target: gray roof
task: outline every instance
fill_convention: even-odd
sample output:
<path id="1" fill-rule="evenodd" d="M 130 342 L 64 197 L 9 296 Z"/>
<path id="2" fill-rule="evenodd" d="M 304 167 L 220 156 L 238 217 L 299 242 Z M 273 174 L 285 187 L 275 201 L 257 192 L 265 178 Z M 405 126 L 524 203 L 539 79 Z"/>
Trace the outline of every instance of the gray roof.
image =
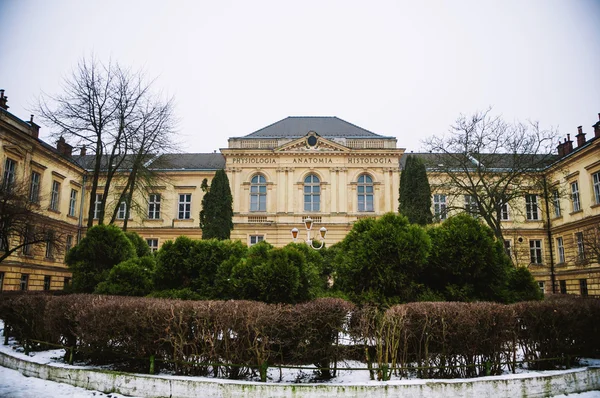
<path id="1" fill-rule="evenodd" d="M 493 170 L 511 169 L 515 168 L 520 169 L 542 169 L 547 167 L 558 160 L 559 156 L 552 154 L 475 154 L 467 158 L 464 154 L 454 153 L 405 153 L 402 157 L 400 163 L 401 170 L 405 167 L 407 157 L 411 155 L 420 159 L 425 165 L 427 169 L 432 170 L 439 168 L 441 164 L 444 167 L 455 167 L 459 169 L 472 164 L 473 169 L 478 161 L 488 169 Z"/>
<path id="2" fill-rule="evenodd" d="M 225 169 L 225 157 L 220 153 L 180 153 L 178 154 L 164 154 L 158 157 L 150 166 L 151 169 L 164 170 L 186 169 L 187 170 L 210 170 Z"/>
<path id="3" fill-rule="evenodd" d="M 220 153 L 178 153 L 176 154 L 165 154 L 157 156 L 153 154 L 146 155 L 146 163 L 149 169 L 160 170 L 212 170 L 223 169 L 225 166 L 225 157 Z M 85 156 L 73 156 L 74 160 L 82 167 L 88 170 L 94 170 L 95 155 L 87 155 Z M 126 155 L 119 167 L 121 169 L 128 169 L 131 165 L 133 159 L 133 155 Z M 102 169 L 106 169 L 108 164 L 109 155 L 104 155 L 102 161 Z"/>
<path id="4" fill-rule="evenodd" d="M 270 125 L 243 137 L 244 138 L 297 138 L 305 136 L 308 132 L 313 131 L 325 138 L 364 138 L 375 139 L 394 138 L 379 135 L 336 117 L 306 116 L 291 116 Z"/>

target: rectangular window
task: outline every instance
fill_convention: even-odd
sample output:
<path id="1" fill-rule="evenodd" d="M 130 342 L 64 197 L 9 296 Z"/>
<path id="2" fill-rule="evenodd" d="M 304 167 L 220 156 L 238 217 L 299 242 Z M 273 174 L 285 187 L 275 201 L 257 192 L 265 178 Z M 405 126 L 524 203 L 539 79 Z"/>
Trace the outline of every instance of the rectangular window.
<path id="1" fill-rule="evenodd" d="M 478 215 L 478 208 L 477 201 L 474 195 L 464 195 L 464 199 L 465 211 L 469 214 L 474 217 Z"/>
<path id="2" fill-rule="evenodd" d="M 3 272 L 0 272 L 0 292 L 4 291 L 3 290 L 3 287 L 5 272 L 1 271 Z"/>
<path id="3" fill-rule="evenodd" d="M 446 195 L 440 194 L 435 194 L 434 196 L 433 194 L 434 210 L 434 215 L 437 220 L 444 220 L 447 218 L 446 203 Z"/>
<path id="4" fill-rule="evenodd" d="M 532 264 L 542 264 L 542 251 L 541 240 L 531 240 L 529 241 L 530 251 L 530 259 Z"/>
<path id="5" fill-rule="evenodd" d="M 54 258 L 54 232 L 52 231 L 48 231 L 46 242 L 46 250 L 45 257 L 50 259 Z"/>
<path id="6" fill-rule="evenodd" d="M 579 195 L 578 182 L 576 181 L 572 183 L 571 184 L 571 192 L 572 206 L 573 212 L 577 212 L 577 211 L 581 210 L 580 199 Z"/>
<path id="7" fill-rule="evenodd" d="M 41 178 L 40 174 L 36 172 L 32 172 L 31 175 L 30 187 L 29 198 L 30 202 L 35 203 L 39 203 L 39 198 L 40 182 Z"/>
<path id="8" fill-rule="evenodd" d="M 598 173 L 593 174 L 593 187 L 595 202 L 595 204 L 600 204 L 600 172 L 596 172 Z"/>
<path id="9" fill-rule="evenodd" d="M 563 238 L 561 237 L 557 237 L 556 240 L 558 256 L 558 260 L 559 264 L 565 263 L 565 254 Z"/>
<path id="10" fill-rule="evenodd" d="M 74 189 L 71 189 L 69 205 L 69 210 L 68 215 L 74 217 L 76 216 L 76 211 L 77 199 L 78 191 Z"/>
<path id="11" fill-rule="evenodd" d="M 577 246 L 577 250 L 578 260 L 580 261 L 585 260 L 585 252 L 584 237 L 583 232 L 576 232 L 575 235 Z"/>
<path id="12" fill-rule="evenodd" d="M 541 281 L 537 283 L 539 284 L 538 285 L 540 290 L 543 296 L 545 293 L 545 282 Z"/>
<path id="13" fill-rule="evenodd" d="M 44 285 L 43 289 L 44 291 L 48 291 L 50 290 L 51 280 L 51 276 L 47 275 L 45 276 L 44 277 Z"/>
<path id="14" fill-rule="evenodd" d="M 20 281 L 20 290 L 22 291 L 26 291 L 28 290 L 28 286 L 29 276 L 28 274 L 21 274 Z"/>
<path id="15" fill-rule="evenodd" d="M 190 219 L 191 217 L 191 194 L 179 194 L 178 213 L 178 219 L 182 220 L 185 219 Z"/>
<path id="16" fill-rule="evenodd" d="M 161 195 L 159 194 L 150 194 L 149 196 L 148 207 L 148 218 L 151 219 L 160 219 L 160 215 Z"/>
<path id="17" fill-rule="evenodd" d="M 579 280 L 580 284 L 580 292 L 581 296 L 586 297 L 588 296 L 588 292 L 587 279 L 581 279 Z"/>
<path id="18" fill-rule="evenodd" d="M 16 174 L 16 162 L 8 157 L 5 162 L 5 167 L 2 184 L 2 188 L 5 190 L 10 190 L 14 182 Z"/>
<path id="19" fill-rule="evenodd" d="M 152 253 L 158 250 L 158 239 L 156 238 L 147 238 L 146 241 Z"/>
<path id="20" fill-rule="evenodd" d="M 68 288 L 71 282 L 71 278 L 67 277 L 64 278 L 63 287 L 64 289 Z"/>
<path id="21" fill-rule="evenodd" d="M 121 220 L 125 219 L 126 213 L 126 201 L 125 203 L 124 201 L 119 204 L 119 208 L 117 214 L 117 219 L 119 219 Z"/>
<path id="22" fill-rule="evenodd" d="M 553 201 L 554 215 L 555 217 L 559 217 L 561 216 L 560 197 L 559 192 L 558 190 L 554 190 L 552 196 L 553 194 L 553 198 L 552 203 Z"/>
<path id="23" fill-rule="evenodd" d="M 94 209 L 93 218 L 98 220 L 101 214 L 101 205 L 103 198 L 103 194 L 96 194 L 96 196 L 94 204 Z"/>
<path id="24" fill-rule="evenodd" d="M 264 236 L 262 235 L 250 235 L 250 246 L 251 246 L 263 241 L 264 240 Z"/>
<path id="25" fill-rule="evenodd" d="M 526 198 L 526 216 L 527 220 L 539 220 L 539 213 L 537 199 L 537 195 L 529 194 L 527 194 L 525 198 Z"/>
<path id="26" fill-rule="evenodd" d="M 512 241 L 510 240 L 504 240 L 504 246 L 506 254 L 510 257 L 512 256 Z"/>
<path id="27" fill-rule="evenodd" d="M 560 280 L 559 283 L 560 289 L 560 293 L 563 294 L 567 294 L 567 287 L 566 280 Z"/>
<path id="28" fill-rule="evenodd" d="M 33 226 L 29 225 L 27 225 L 25 229 L 25 232 L 23 237 L 23 241 L 24 245 L 22 247 L 22 253 L 25 255 L 32 255 L 32 244 L 30 243 L 33 238 L 34 230 L 33 231 Z"/>
<path id="29" fill-rule="evenodd" d="M 52 187 L 50 201 L 50 209 L 55 211 L 59 211 L 60 191 L 60 186 L 61 184 L 57 181 L 54 180 L 52 183 Z"/>
<path id="30" fill-rule="evenodd" d="M 503 203 L 501 206 L 500 211 L 500 218 L 502 221 L 506 221 L 510 220 L 509 209 L 509 207 L 507 203 Z"/>
<path id="31" fill-rule="evenodd" d="M 65 252 L 65 256 L 72 247 L 73 245 L 73 236 L 71 235 L 67 235 L 66 239 Z"/>

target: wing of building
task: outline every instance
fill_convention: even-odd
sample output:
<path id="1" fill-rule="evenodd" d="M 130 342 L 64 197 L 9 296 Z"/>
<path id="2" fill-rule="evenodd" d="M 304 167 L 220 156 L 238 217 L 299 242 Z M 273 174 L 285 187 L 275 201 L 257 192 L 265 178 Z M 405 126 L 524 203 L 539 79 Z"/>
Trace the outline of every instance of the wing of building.
<path id="1" fill-rule="evenodd" d="M 139 233 L 153 249 L 158 249 L 165 241 L 183 235 L 200 240 L 199 216 L 203 194 L 202 183 L 205 178 L 209 184 L 217 169 L 226 169 L 233 197 L 234 225 L 231 237 L 249 245 L 265 240 L 276 246 L 284 246 L 292 240 L 290 230 L 300 228 L 300 238 L 306 237 L 302 222 L 309 216 L 317 228 L 326 227 L 328 245 L 341 241 L 360 217 L 377 217 L 398 208 L 399 180 L 405 149 L 398 148 L 396 138 L 375 133 L 336 117 L 288 117 L 254 132 L 227 140 L 229 145 L 218 153 L 148 155 L 146 166 L 162 177 L 147 187 L 138 202 L 143 206 L 131 212 L 128 229 Z M 544 290 L 551 292 L 553 279 L 557 292 L 600 295 L 600 268 L 597 257 L 585 245 L 591 246 L 588 236 L 600 224 L 600 121 L 594 125 L 595 136 L 587 140 L 579 135 L 576 149 L 571 143 L 561 144 L 560 153 L 539 172 L 545 173 L 555 186 L 565 184 L 574 191 L 567 197 L 558 198 L 558 212 L 553 201 L 549 221 L 542 196 L 536 197 L 539 213 L 533 220 L 510 218 L 504 222 L 506 245 L 518 265 L 528 266 Z M 86 230 L 89 198 L 85 180 L 95 159 L 93 155 L 73 154 L 69 145 L 60 141 L 55 149 L 38 139 L 35 123 L 23 121 L 8 113 L 5 99 L 0 114 L 0 126 L 2 173 L 14 162 L 19 177 L 30 183 L 34 172 L 40 175 L 40 190 L 49 197 L 40 199 L 40 215 L 54 219 L 75 238 Z M 0 263 L 0 280 L 4 289 L 27 289 L 61 288 L 64 278 L 70 278 L 61 258 L 47 259 L 41 249 L 34 255 L 14 254 Z M 433 210 L 439 215 L 441 209 L 453 200 L 464 200 L 434 191 Z M 52 195 L 57 181 L 61 200 L 57 210 L 49 209 Z M 122 225 L 125 212 L 117 211 L 115 224 Z M 108 210 L 124 206 L 111 197 Z M 414 154 L 427 162 L 433 160 L 433 154 Z M 43 284 L 47 275 L 53 278 L 49 287 Z M 119 174 L 127 176 L 127 161 Z M 22 284 L 23 275 L 28 275 L 29 286 Z M 435 178 L 435 171 L 430 168 L 430 180 Z"/>

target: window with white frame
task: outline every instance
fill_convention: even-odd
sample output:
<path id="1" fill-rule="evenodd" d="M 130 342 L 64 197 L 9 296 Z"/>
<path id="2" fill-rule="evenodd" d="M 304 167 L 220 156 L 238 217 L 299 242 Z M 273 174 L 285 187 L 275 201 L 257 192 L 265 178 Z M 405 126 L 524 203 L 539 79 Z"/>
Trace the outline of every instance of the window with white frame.
<path id="1" fill-rule="evenodd" d="M 359 177 L 357 183 L 358 205 L 358 212 L 370 212 L 374 211 L 374 190 L 372 177 L 368 175 L 364 174 Z"/>
<path id="2" fill-rule="evenodd" d="M 262 175 L 259 174 L 254 176 L 251 180 L 250 191 L 250 211 L 255 212 L 265 212 L 266 210 L 267 187 L 266 182 L 266 178 Z"/>
<path id="3" fill-rule="evenodd" d="M 542 264 L 542 244 L 541 240 L 537 240 L 533 239 L 529 240 L 530 252 L 530 262 L 533 264 Z"/>
<path id="4" fill-rule="evenodd" d="M 305 178 L 304 183 L 304 211 L 315 212 L 320 211 L 320 192 L 321 194 L 320 185 L 320 181 L 318 177 L 314 174 L 310 174 Z"/>
<path id="5" fill-rule="evenodd" d="M 55 236 L 54 231 L 48 231 L 46 239 L 46 250 L 45 257 L 50 259 L 54 258 L 54 243 L 55 245 L 54 238 Z"/>
<path id="6" fill-rule="evenodd" d="M 564 242 L 562 237 L 557 237 L 556 240 L 558 258 L 558 262 L 561 263 L 565 263 L 565 257 Z"/>
<path id="7" fill-rule="evenodd" d="M 127 202 L 123 201 L 121 203 L 120 201 L 119 207 L 117 213 L 117 219 L 123 220 L 126 216 L 126 203 Z"/>
<path id="8" fill-rule="evenodd" d="M 103 198 L 103 194 L 96 194 L 95 200 L 94 203 L 94 207 L 93 218 L 95 219 L 99 219 L 101 212 L 101 206 Z"/>
<path id="9" fill-rule="evenodd" d="M 595 204 L 600 204 L 600 172 L 598 172 L 592 175 L 593 183 L 593 187 L 595 202 Z"/>
<path id="10" fill-rule="evenodd" d="M 149 196 L 148 207 L 148 218 L 151 219 L 160 219 L 161 196 L 160 194 L 150 194 Z"/>
<path id="11" fill-rule="evenodd" d="M 264 241 L 264 235 L 250 235 L 249 238 L 250 242 L 250 246 L 254 245 L 260 242 Z"/>
<path id="12" fill-rule="evenodd" d="M 577 232 L 576 231 L 575 236 L 577 247 L 577 252 L 578 260 L 580 261 L 585 260 L 585 250 L 584 237 L 583 232 Z"/>
<path id="13" fill-rule="evenodd" d="M 552 193 L 553 197 L 552 199 L 554 211 L 554 216 L 556 217 L 560 217 L 561 215 L 560 199 L 560 195 L 558 190 L 554 190 Z"/>
<path id="14" fill-rule="evenodd" d="M 61 185 L 58 181 L 54 180 L 53 179 L 52 185 L 50 201 L 50 209 L 54 211 L 58 211 L 59 209 L 60 193 L 60 185 Z"/>
<path id="15" fill-rule="evenodd" d="M 446 206 L 447 208 L 446 199 L 446 195 L 442 194 L 434 194 L 433 196 L 434 210 L 434 217 L 438 220 L 445 220 L 447 217 L 447 213 Z"/>
<path id="16" fill-rule="evenodd" d="M 178 211 L 178 219 L 182 220 L 191 218 L 191 194 L 179 194 Z"/>
<path id="17" fill-rule="evenodd" d="M 508 203 L 502 203 L 500 209 L 500 220 L 502 221 L 506 221 L 510 220 L 509 208 Z"/>
<path id="18" fill-rule="evenodd" d="M 581 210 L 580 198 L 579 193 L 578 182 L 576 181 L 571 183 L 571 192 L 572 206 L 573 212 L 576 212 Z"/>
<path id="19" fill-rule="evenodd" d="M 545 293 L 545 282 L 543 281 L 539 281 L 538 284 L 540 290 L 543 296 Z"/>
<path id="20" fill-rule="evenodd" d="M 45 275 L 44 278 L 44 282 L 43 289 L 44 291 L 48 291 L 50 290 L 51 282 L 51 276 L 49 275 Z"/>
<path id="21" fill-rule="evenodd" d="M 14 182 L 16 174 L 16 162 L 8 157 L 5 162 L 5 166 L 2 184 L 2 189 L 9 190 L 12 186 Z"/>
<path id="22" fill-rule="evenodd" d="M 479 211 L 478 210 L 478 206 L 476 198 L 474 195 L 464 195 L 464 207 L 466 212 L 470 215 L 474 217 L 478 215 Z"/>
<path id="23" fill-rule="evenodd" d="M 510 240 L 504 240 L 504 247 L 506 254 L 510 257 L 512 257 L 512 241 Z"/>
<path id="24" fill-rule="evenodd" d="M 147 238 L 146 241 L 152 253 L 158 250 L 158 238 Z"/>
<path id="25" fill-rule="evenodd" d="M 76 211 L 77 201 L 78 191 L 74 189 L 71 189 L 69 205 L 69 210 L 68 215 L 73 217 L 76 215 Z"/>
<path id="26" fill-rule="evenodd" d="M 67 235 L 66 239 L 65 248 L 65 257 L 68 252 L 73 246 L 73 236 L 71 235 Z"/>
<path id="27" fill-rule="evenodd" d="M 30 202 L 35 203 L 39 203 L 39 196 L 40 186 L 41 176 L 40 174 L 36 172 L 32 172 L 31 174 L 30 187 L 29 198 Z"/>
<path id="28" fill-rule="evenodd" d="M 34 231 L 34 227 L 31 225 L 26 225 L 23 238 L 22 254 L 25 255 L 32 255 L 32 244 L 30 243 L 33 239 Z"/>
<path id="29" fill-rule="evenodd" d="M 526 219 L 529 220 L 539 220 L 539 210 L 538 206 L 537 195 L 533 194 L 528 194 L 525 196 L 526 202 Z"/>
<path id="30" fill-rule="evenodd" d="M 22 291 L 26 291 L 28 290 L 29 274 L 21 274 L 20 281 L 20 290 Z"/>

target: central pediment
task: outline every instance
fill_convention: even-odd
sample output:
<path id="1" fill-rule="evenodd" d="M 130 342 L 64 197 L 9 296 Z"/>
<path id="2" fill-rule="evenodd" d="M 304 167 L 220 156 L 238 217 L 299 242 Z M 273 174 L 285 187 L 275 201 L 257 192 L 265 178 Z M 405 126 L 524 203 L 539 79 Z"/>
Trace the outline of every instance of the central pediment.
<path id="1" fill-rule="evenodd" d="M 350 148 L 347 147 L 330 140 L 324 138 L 312 131 L 304 136 L 287 143 L 275 149 L 274 152 L 306 152 L 310 153 L 329 152 L 350 152 Z"/>

